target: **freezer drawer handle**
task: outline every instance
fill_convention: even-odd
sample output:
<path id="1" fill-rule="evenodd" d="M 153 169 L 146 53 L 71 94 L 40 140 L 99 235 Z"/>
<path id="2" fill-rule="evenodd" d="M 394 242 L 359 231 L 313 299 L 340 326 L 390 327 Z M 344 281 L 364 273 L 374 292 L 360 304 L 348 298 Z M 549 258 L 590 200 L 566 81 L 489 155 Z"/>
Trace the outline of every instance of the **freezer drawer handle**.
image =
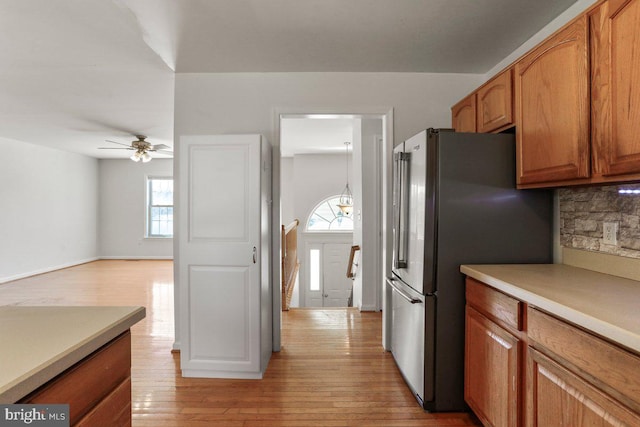
<path id="1" fill-rule="evenodd" d="M 407 294 L 395 285 L 394 280 L 392 279 L 387 278 L 386 280 L 389 285 L 403 298 L 412 304 L 422 303 L 422 301 L 418 299 L 413 298 L 409 295 Z"/>

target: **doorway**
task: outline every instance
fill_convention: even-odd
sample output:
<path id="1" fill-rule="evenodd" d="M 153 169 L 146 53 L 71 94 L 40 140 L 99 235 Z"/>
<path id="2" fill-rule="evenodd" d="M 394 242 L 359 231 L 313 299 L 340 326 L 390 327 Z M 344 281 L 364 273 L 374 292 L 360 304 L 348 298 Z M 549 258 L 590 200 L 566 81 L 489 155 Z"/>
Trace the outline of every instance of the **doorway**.
<path id="1" fill-rule="evenodd" d="M 351 242 L 343 242 L 346 249 L 355 244 L 363 247 L 360 272 L 352 283 L 354 305 L 362 311 L 380 311 L 383 306 L 383 281 L 386 259 L 386 221 L 390 216 L 386 211 L 390 164 L 389 154 L 392 150 L 392 109 L 381 112 L 361 114 L 303 114 L 278 112 L 276 121 L 280 152 L 280 176 L 275 179 L 281 208 L 281 224 L 296 218 L 303 224 L 307 220 L 312 203 L 308 202 L 312 192 L 319 183 L 335 182 L 330 191 L 326 189 L 324 194 L 315 196 L 313 201 L 339 194 L 347 180 L 354 192 L 354 207 L 353 211 L 354 231 Z M 352 127 L 331 143 L 321 131 L 315 137 L 307 135 L 304 139 L 308 143 L 305 151 L 292 154 L 288 139 L 289 123 L 301 128 L 305 121 L 318 128 L 334 125 L 342 125 L 348 120 Z M 328 294 L 323 285 L 315 285 L 316 298 L 306 298 L 302 293 L 309 288 L 309 263 L 306 259 L 305 236 L 303 231 L 299 244 L 301 267 L 299 277 L 300 299 L 304 305 L 320 306 L 317 297 Z M 314 163 L 321 164 L 332 164 L 332 169 L 324 168 L 322 172 L 315 175 L 315 182 L 307 185 L 299 181 L 296 169 L 308 172 Z M 274 301 L 274 348 L 279 348 L 280 301 Z M 344 144 L 347 140 L 352 143 L 352 162 L 345 171 Z M 335 264 L 331 273 L 341 274 L 346 280 L 347 250 L 344 259 L 344 269 Z M 336 285 L 336 289 L 328 289 L 341 293 L 340 286 Z M 313 146 L 318 139 L 323 139 L 323 143 Z M 326 248 L 322 247 L 317 254 L 322 254 Z M 315 162 L 313 155 L 319 156 Z M 304 207 L 305 200 L 308 206 Z"/>

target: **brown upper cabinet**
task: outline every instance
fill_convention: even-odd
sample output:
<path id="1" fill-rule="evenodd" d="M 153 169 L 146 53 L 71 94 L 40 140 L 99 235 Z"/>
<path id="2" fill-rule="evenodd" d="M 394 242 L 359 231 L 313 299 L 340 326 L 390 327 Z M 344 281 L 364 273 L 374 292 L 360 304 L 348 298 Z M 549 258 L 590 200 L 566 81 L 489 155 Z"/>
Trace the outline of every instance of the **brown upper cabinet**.
<path id="1" fill-rule="evenodd" d="M 583 16 L 539 45 L 515 64 L 515 87 L 517 175 L 517 185 L 568 180 L 589 177 L 590 169 L 589 128 L 589 73 L 587 17 Z"/>
<path id="2" fill-rule="evenodd" d="M 513 126 L 513 85 L 512 70 L 508 69 L 495 77 L 452 107 L 452 127 L 459 132 L 479 132 L 484 133 L 500 131 Z"/>
<path id="3" fill-rule="evenodd" d="M 458 132 L 476 132 L 476 94 L 473 93 L 456 104 L 452 108 L 452 127 Z"/>
<path id="4" fill-rule="evenodd" d="M 640 0 L 609 0 L 594 10 L 590 17 L 592 67 L 591 78 L 592 104 L 592 143 L 594 150 L 593 168 L 594 174 L 613 179 L 622 174 L 640 174 Z"/>
<path id="5" fill-rule="evenodd" d="M 514 65 L 482 86 L 465 100 L 473 99 L 476 103 L 477 132 L 499 132 L 511 126 L 498 120 L 501 89 L 492 88 L 492 84 L 510 76 L 514 82 L 511 95 L 505 88 L 504 95 L 513 105 L 517 151 L 517 188 L 550 187 L 635 181 L 640 181 L 640 28 L 640 0 L 601 0 L 519 59 Z M 452 108 L 454 127 L 456 127 L 455 110 Z"/>
<path id="6" fill-rule="evenodd" d="M 504 129 L 513 125 L 513 99 L 512 90 L 513 84 L 512 69 L 508 69 L 495 77 L 477 90 L 477 132 L 486 133 Z"/>

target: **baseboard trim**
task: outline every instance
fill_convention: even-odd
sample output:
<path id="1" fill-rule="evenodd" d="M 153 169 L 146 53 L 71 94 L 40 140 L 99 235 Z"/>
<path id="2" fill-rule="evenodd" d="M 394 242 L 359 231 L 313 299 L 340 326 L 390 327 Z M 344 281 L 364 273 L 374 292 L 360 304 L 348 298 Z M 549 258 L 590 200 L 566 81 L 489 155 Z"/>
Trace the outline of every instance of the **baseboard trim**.
<path id="1" fill-rule="evenodd" d="M 54 266 L 49 267 L 15 275 L 12 276 L 0 277 L 0 284 L 9 282 L 30 277 L 55 271 L 75 266 L 84 264 L 95 261 L 101 258 L 97 257 L 96 257 L 86 259 Z"/>
<path id="2" fill-rule="evenodd" d="M 97 259 L 104 260 L 173 260 L 173 256 L 102 256 Z"/>
<path id="3" fill-rule="evenodd" d="M 182 376 L 190 378 L 208 378 L 231 379 L 246 379 L 251 380 L 255 379 L 258 380 L 263 378 L 263 372 L 254 372 L 232 371 L 213 370 L 203 369 L 182 369 Z"/>
<path id="4" fill-rule="evenodd" d="M 375 307 L 377 306 L 369 305 L 364 305 L 360 307 L 360 311 L 363 312 L 374 312 L 381 311 Z"/>

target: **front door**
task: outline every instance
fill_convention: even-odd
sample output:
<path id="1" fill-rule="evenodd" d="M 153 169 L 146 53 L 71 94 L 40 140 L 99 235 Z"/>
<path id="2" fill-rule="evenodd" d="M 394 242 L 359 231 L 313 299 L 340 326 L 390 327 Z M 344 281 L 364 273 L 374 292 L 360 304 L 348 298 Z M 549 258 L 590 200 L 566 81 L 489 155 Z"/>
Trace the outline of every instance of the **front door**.
<path id="1" fill-rule="evenodd" d="M 324 271 L 323 288 L 324 292 L 323 297 L 323 307 L 347 307 L 351 293 L 353 281 L 346 277 L 347 269 L 351 246 L 350 244 L 327 244 L 323 244 L 323 273 Z"/>
<path id="2" fill-rule="evenodd" d="M 314 243 L 309 246 L 308 263 L 308 287 L 305 291 L 306 307 L 348 307 L 353 281 L 346 277 L 347 268 L 351 247 L 351 243 Z"/>
<path id="3" fill-rule="evenodd" d="M 216 372 L 254 372 L 259 370 L 260 362 L 258 346 L 260 342 L 260 270 L 261 266 L 260 241 L 260 208 L 261 139 L 255 135 L 216 135 L 212 136 L 184 136 L 180 138 L 178 169 L 175 174 L 178 181 L 178 247 L 177 260 L 179 273 L 181 330 L 181 367 L 184 376 L 216 376 Z"/>

